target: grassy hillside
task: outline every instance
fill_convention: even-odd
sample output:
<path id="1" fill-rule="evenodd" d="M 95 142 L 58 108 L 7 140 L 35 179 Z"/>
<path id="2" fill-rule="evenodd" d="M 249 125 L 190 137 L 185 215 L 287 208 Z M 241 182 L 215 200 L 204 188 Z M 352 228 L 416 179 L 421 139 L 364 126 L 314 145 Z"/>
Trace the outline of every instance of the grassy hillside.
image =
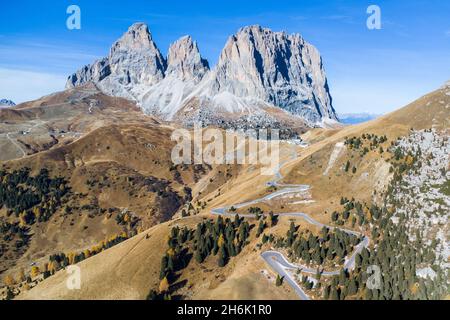
<path id="1" fill-rule="evenodd" d="M 186 173 L 180 172 L 184 183 L 178 183 L 170 168 L 168 133 L 164 127 L 152 125 L 128 126 L 124 124 L 102 127 L 74 143 L 16 162 L 6 163 L 10 169 L 36 164 L 50 166 L 53 172 L 61 174 L 68 178 L 74 191 L 95 196 L 101 206 L 128 207 L 149 223 L 141 226 L 149 229 L 115 246 L 77 264 L 82 269 L 82 290 L 67 290 L 65 283 L 67 275 L 64 269 L 59 271 L 28 291 L 24 290 L 18 299 L 145 299 L 150 291 L 160 288 L 161 258 L 168 254 L 171 230 L 175 226 L 195 229 L 199 223 L 211 219 L 213 224 L 217 218 L 210 215 L 210 210 L 219 206 L 230 205 L 257 198 L 274 191 L 265 184 L 274 177 L 260 175 L 259 166 L 247 166 L 239 168 L 219 167 L 208 170 L 198 179 L 191 178 L 196 174 L 193 167 L 190 181 Z M 395 178 L 401 164 L 409 162 L 407 156 L 397 159 L 393 147 L 399 138 L 408 136 L 412 130 L 433 129 L 447 136 L 450 123 L 450 96 L 444 87 L 399 110 L 367 123 L 333 130 L 316 129 L 303 135 L 310 144 L 307 149 L 282 143 L 281 160 L 287 162 L 282 171 L 285 183 L 311 185 L 310 190 L 257 205 L 264 213 L 305 212 L 317 220 L 329 224 L 341 222 L 333 218 L 333 211 L 341 212 L 348 203 L 362 203 L 361 212 L 371 222 L 357 226 L 348 221 L 342 221 L 344 227 L 356 229 L 370 235 L 370 225 L 379 226 L 370 205 L 381 205 L 381 196 Z M 297 298 L 286 284 L 275 287 L 275 275 L 259 256 L 262 250 L 270 249 L 275 243 L 262 243 L 262 235 L 257 235 L 258 223 L 257 219 L 247 219 L 252 226 L 246 246 L 223 267 L 218 267 L 218 256 L 210 255 L 200 263 L 192 257 L 184 268 L 175 272 L 175 279 L 170 282 L 175 296 L 187 299 L 254 299 Z M 148 221 L 144 215 L 152 208 L 158 211 L 162 204 L 151 198 L 146 190 L 142 190 L 140 181 L 149 175 L 170 182 L 171 188 L 180 195 L 183 185 L 192 187 L 194 197 L 193 206 L 199 214 L 186 217 L 175 215 L 173 219 L 164 223 L 154 224 L 170 219 L 170 214 L 153 213 Z M 318 230 L 302 220 L 294 218 L 281 218 L 277 225 L 267 224 L 265 232 L 276 237 L 284 237 L 292 221 L 305 233 L 318 234 Z M 118 182 L 121 176 L 136 176 L 131 181 Z M 183 244 L 193 255 L 195 243 Z M 141 148 L 147 143 L 155 145 L 156 149 Z M 255 211 L 249 207 L 240 209 L 242 213 Z M 290 159 L 293 153 L 297 154 L 296 159 Z"/>

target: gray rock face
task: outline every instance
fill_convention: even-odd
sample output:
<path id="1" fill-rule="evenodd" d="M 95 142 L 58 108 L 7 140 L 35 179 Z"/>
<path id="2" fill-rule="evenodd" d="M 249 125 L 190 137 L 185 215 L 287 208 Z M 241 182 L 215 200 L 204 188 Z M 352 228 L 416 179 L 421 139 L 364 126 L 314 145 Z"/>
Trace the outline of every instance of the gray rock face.
<path id="1" fill-rule="evenodd" d="M 109 56 L 83 68 L 69 77 L 67 84 L 68 89 L 92 81 L 103 91 L 108 94 L 136 100 L 145 112 L 157 115 L 166 120 L 180 120 L 180 114 L 194 114 L 188 110 L 203 110 L 201 114 L 213 114 L 216 118 L 220 113 L 237 114 L 263 114 L 266 107 L 273 106 L 280 108 L 311 123 L 337 119 L 332 103 L 320 54 L 316 48 L 306 42 L 299 34 L 288 35 L 283 32 L 276 32 L 257 26 L 246 27 L 239 30 L 237 34 L 229 38 L 222 52 L 217 66 L 211 70 L 206 60 L 201 57 L 197 44 L 188 36 L 181 38 L 170 46 L 167 59 L 163 57 L 153 41 L 146 25 L 137 22 L 111 48 Z"/>
<path id="2" fill-rule="evenodd" d="M 132 25 L 124 35 L 117 41 L 113 44 L 108 57 L 99 60 L 90 65 L 84 67 L 69 77 L 66 86 L 68 88 L 78 86 L 90 81 L 96 83 L 102 91 L 108 94 L 128 98 L 139 101 L 140 91 L 142 86 L 149 87 L 155 85 L 163 79 L 166 66 L 166 61 L 153 41 L 147 26 L 141 23 L 137 23 Z"/>
<path id="3" fill-rule="evenodd" d="M 142 95 L 138 100 L 144 112 L 156 115 L 164 119 L 173 120 L 176 113 L 179 111 L 188 95 L 192 93 L 203 78 L 209 71 L 209 67 L 208 62 L 201 57 L 197 44 L 189 36 L 185 36 L 173 43 L 169 48 L 167 62 L 167 68 L 165 71 L 165 77 L 160 82 L 153 86 L 143 86 L 141 89 Z"/>
<path id="4" fill-rule="evenodd" d="M 87 82 L 91 81 L 97 83 L 101 81 L 105 78 L 111 74 L 109 62 L 108 58 L 104 58 L 94 62 L 93 64 L 85 66 L 84 67 L 68 77 L 66 88 L 74 87 L 82 85 Z"/>
<path id="5" fill-rule="evenodd" d="M 304 41 L 299 34 L 288 35 L 283 32 L 276 32 L 257 26 L 244 27 L 235 35 L 230 37 L 220 57 L 210 89 L 211 96 L 221 92 L 229 92 L 238 97 L 253 97 L 274 105 L 314 122 L 318 122 L 323 118 L 337 119 L 332 105 L 327 82 L 320 55 L 316 48 Z"/>
<path id="6" fill-rule="evenodd" d="M 131 26 L 127 32 L 112 46 L 109 56 L 109 61 L 111 73 L 119 83 L 126 86 L 139 85 L 143 84 L 150 86 L 156 84 L 164 78 L 164 72 L 166 68 L 166 61 L 153 41 L 147 26 L 141 23 L 138 23 Z"/>
<path id="7" fill-rule="evenodd" d="M 198 83 L 209 70 L 209 65 L 207 61 L 201 57 L 196 41 L 195 43 L 190 36 L 185 36 L 173 43 L 170 47 L 168 53 L 168 66 L 166 72 L 166 76 L 172 76 L 184 81 L 188 81 L 193 80 Z"/>

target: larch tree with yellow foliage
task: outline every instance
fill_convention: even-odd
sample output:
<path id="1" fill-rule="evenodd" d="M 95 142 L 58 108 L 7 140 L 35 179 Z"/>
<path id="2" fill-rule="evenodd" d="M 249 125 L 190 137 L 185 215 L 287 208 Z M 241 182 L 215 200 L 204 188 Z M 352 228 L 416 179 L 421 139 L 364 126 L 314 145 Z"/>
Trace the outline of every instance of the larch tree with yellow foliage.
<path id="1" fill-rule="evenodd" d="M 219 238 L 218 239 L 217 245 L 219 248 L 223 246 L 225 242 L 223 234 L 220 234 Z"/>
<path id="2" fill-rule="evenodd" d="M 167 278 L 168 277 L 164 277 L 161 281 L 159 287 L 159 292 L 161 293 L 165 293 L 169 291 L 169 282 Z"/>
<path id="3" fill-rule="evenodd" d="M 91 253 L 89 249 L 87 249 L 83 251 L 84 256 L 85 258 L 89 258 L 91 255 Z"/>
<path id="4" fill-rule="evenodd" d="M 9 275 L 5 276 L 5 277 L 3 281 L 5 285 L 9 287 L 10 286 L 12 286 L 16 284 L 16 282 L 13 276 Z"/>
<path id="5" fill-rule="evenodd" d="M 24 210 L 19 216 L 19 226 L 23 228 L 24 227 L 27 225 L 26 217 L 26 213 Z"/>
<path id="6" fill-rule="evenodd" d="M 35 266 L 34 265 L 31 269 L 31 273 L 30 274 L 32 278 L 35 278 L 39 276 L 40 275 L 40 271 L 39 267 Z"/>

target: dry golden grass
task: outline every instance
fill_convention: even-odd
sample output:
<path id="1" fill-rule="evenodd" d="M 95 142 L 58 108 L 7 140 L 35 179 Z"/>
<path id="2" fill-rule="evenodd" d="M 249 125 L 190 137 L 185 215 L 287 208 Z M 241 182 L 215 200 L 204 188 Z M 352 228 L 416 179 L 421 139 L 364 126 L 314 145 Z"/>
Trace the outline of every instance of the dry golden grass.
<path id="1" fill-rule="evenodd" d="M 389 179 L 389 165 L 385 162 L 386 152 L 382 155 L 377 151 L 371 151 L 362 158 L 356 153 L 345 148 L 328 171 L 328 175 L 323 174 L 336 144 L 344 141 L 346 137 L 359 136 L 365 133 L 387 136 L 388 141 L 384 146 L 385 151 L 391 141 L 408 133 L 411 127 L 417 129 L 434 128 L 448 130 L 450 118 L 448 105 L 450 97 L 443 90 L 438 90 L 397 111 L 370 122 L 354 126 L 330 130 L 317 129 L 306 134 L 305 138 L 310 142 L 310 146 L 304 149 L 297 148 L 300 157 L 289 162 L 282 170 L 285 183 L 310 184 L 313 203 L 293 205 L 288 198 L 258 205 L 265 211 L 288 212 L 295 211 L 306 212 L 321 222 L 330 223 L 330 212 L 338 208 L 341 196 L 354 197 L 362 201 L 371 199 L 374 189 L 381 190 Z M 203 218 L 211 218 L 210 209 L 221 206 L 227 206 L 260 197 L 268 193 L 266 184 L 273 177 L 260 175 L 260 167 L 248 165 L 233 173 L 233 177 L 227 179 L 219 175 L 220 169 L 214 167 L 215 173 L 200 181 L 194 189 L 202 201 L 207 201 L 207 205 L 199 215 L 160 224 L 125 242 L 80 263 L 83 282 L 81 291 L 70 291 L 65 288 L 66 273 L 62 271 L 44 281 L 34 288 L 20 295 L 19 299 L 144 299 L 150 290 L 158 286 L 159 263 L 166 246 L 165 242 L 170 226 L 175 224 L 193 226 Z M 296 299 L 294 293 L 286 286 L 277 289 L 261 272 L 266 266 L 254 249 L 259 240 L 253 238 L 251 242 L 238 257 L 233 258 L 225 268 L 217 268 L 215 257 L 210 257 L 201 266 L 193 260 L 180 276 L 179 281 L 186 280 L 187 284 L 179 293 L 188 299 Z M 88 166 L 106 159 L 122 162 L 119 155 L 96 153 L 94 138 L 92 144 L 86 144 L 83 162 Z M 281 218 L 279 225 L 269 231 L 283 236 L 289 226 L 291 218 Z M 122 137 L 129 136 L 131 141 L 139 132 L 115 127 Z M 133 160 L 133 150 L 130 146 L 130 164 L 138 170 L 147 170 L 144 164 Z M 293 148 L 289 146 L 282 146 L 281 161 L 288 160 Z M 347 160 L 357 167 L 357 173 L 346 172 L 342 169 Z M 299 228 L 319 232 L 300 219 L 294 219 Z M 51 158 L 62 164 L 62 157 L 56 152 Z M 208 184 L 208 180 L 217 177 L 214 187 Z M 37 161 L 44 163 L 49 159 L 36 157 Z M 160 174 L 164 175 L 165 170 L 161 168 Z M 122 144 L 121 140 L 112 142 Z"/>

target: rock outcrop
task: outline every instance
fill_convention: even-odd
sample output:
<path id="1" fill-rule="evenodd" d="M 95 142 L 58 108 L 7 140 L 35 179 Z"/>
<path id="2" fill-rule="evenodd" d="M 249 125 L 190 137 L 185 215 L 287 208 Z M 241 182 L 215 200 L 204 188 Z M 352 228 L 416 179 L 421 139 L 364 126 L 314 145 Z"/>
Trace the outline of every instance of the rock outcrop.
<path id="1" fill-rule="evenodd" d="M 86 66 L 74 74 L 69 76 L 66 87 L 71 87 L 78 86 L 90 81 L 98 84 L 99 88 L 106 93 L 114 96 L 118 96 L 139 101 L 139 97 L 144 89 L 152 86 L 158 83 L 164 78 L 164 74 L 166 67 L 166 62 L 153 40 L 147 26 L 142 23 L 136 23 L 130 27 L 126 33 L 117 41 L 113 44 L 108 57 L 99 60 L 90 65 Z"/>
<path id="2" fill-rule="evenodd" d="M 190 36 L 185 36 L 173 43 L 169 48 L 167 60 L 167 68 L 165 71 L 165 77 L 159 83 L 152 87 L 146 86 L 142 88 L 143 94 L 138 100 L 141 106 L 146 113 L 153 114 L 168 120 L 173 120 L 175 115 L 180 109 L 187 96 L 193 91 L 203 78 L 209 71 L 209 65 L 207 61 L 201 57 L 197 44 Z"/>
<path id="3" fill-rule="evenodd" d="M 201 57 L 196 41 L 195 43 L 189 35 L 181 38 L 172 44 L 169 49 L 168 54 L 166 76 L 172 76 L 183 81 L 187 81 L 194 80 L 197 84 L 209 70 L 209 65 L 207 61 Z"/>

